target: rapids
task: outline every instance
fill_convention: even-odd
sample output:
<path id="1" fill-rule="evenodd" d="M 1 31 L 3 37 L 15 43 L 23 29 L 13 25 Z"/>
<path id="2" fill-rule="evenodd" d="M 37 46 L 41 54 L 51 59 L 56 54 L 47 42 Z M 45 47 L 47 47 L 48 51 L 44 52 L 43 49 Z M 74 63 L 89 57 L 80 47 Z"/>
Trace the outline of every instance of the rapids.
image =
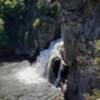
<path id="1" fill-rule="evenodd" d="M 62 44 L 63 46 L 63 36 L 60 37 L 62 38 L 53 41 L 53 43 L 52 41 L 48 49 L 41 51 L 39 56 L 37 57 L 37 61 L 30 66 L 30 65 L 24 68 L 24 67 L 17 71 L 16 72 L 14 75 L 18 81 L 24 84 L 39 84 L 45 82 L 49 80 L 49 72 L 51 61 L 54 57 L 59 57 L 61 58 L 59 51 L 60 48 L 59 48 Z M 57 85 L 60 79 L 61 69 L 60 67 L 59 70 L 58 76 L 54 83 L 55 87 Z M 63 61 L 62 62 L 63 64 Z"/>

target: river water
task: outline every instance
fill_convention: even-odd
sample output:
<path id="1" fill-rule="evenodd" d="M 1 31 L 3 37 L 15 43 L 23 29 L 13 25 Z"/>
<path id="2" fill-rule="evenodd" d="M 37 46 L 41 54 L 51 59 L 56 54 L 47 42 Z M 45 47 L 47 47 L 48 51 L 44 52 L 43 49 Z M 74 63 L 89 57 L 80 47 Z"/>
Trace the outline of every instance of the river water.
<path id="1" fill-rule="evenodd" d="M 28 65 L 28 66 L 24 68 L 24 67 L 17 71 L 16 72 L 14 75 L 19 82 L 26 84 L 40 84 L 45 82 L 49 80 L 49 73 L 51 61 L 54 57 L 58 57 L 62 59 L 60 54 L 59 51 L 61 45 L 62 47 L 63 43 L 63 36 L 60 37 L 62 38 L 53 41 L 53 43 L 52 41 L 48 49 L 41 51 L 39 57 L 38 55 L 37 60 L 36 62 L 31 65 L 33 66 Z M 54 82 L 55 87 L 58 83 L 60 79 L 61 69 L 59 68 L 59 69 L 57 78 Z M 62 62 L 63 64 L 63 61 Z"/>

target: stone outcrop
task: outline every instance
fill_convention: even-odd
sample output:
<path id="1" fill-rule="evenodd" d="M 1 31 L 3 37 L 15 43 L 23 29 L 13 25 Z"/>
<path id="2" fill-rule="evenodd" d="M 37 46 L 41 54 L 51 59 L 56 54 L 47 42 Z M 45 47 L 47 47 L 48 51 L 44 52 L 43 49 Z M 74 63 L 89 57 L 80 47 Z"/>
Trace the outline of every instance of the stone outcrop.
<path id="1" fill-rule="evenodd" d="M 75 100 L 76 97 L 76 100 L 81 100 L 83 99 L 81 95 L 85 94 L 84 93 L 92 91 L 97 85 L 99 89 L 98 81 L 97 83 L 96 79 L 95 81 L 96 77 L 94 74 L 94 71 L 97 75 L 98 71 L 94 70 L 94 67 L 90 65 L 94 62 L 92 62 L 90 63 L 90 59 L 94 59 L 94 55 L 93 44 L 92 46 L 94 40 L 100 39 L 100 17 L 99 19 L 100 13 L 99 15 L 100 9 L 100 4 L 99 0 L 69 0 L 67 1 L 61 0 L 58 1 L 61 3 L 62 11 L 60 16 L 63 29 L 64 37 L 64 42 L 66 57 L 67 64 L 69 67 L 68 76 L 67 74 L 68 87 L 66 92 L 65 95 L 66 100 Z M 81 57 L 85 59 L 86 60 L 80 60 Z M 81 61 L 84 63 L 80 64 L 80 62 Z M 97 66 L 98 70 L 99 68 L 98 64 Z M 82 70 L 83 67 L 86 70 Z M 92 41 L 92 43 L 89 42 Z M 81 66 L 85 65 L 84 66 L 84 67 Z M 95 83 L 96 81 L 96 85 Z M 99 79 L 98 80 L 99 82 Z"/>

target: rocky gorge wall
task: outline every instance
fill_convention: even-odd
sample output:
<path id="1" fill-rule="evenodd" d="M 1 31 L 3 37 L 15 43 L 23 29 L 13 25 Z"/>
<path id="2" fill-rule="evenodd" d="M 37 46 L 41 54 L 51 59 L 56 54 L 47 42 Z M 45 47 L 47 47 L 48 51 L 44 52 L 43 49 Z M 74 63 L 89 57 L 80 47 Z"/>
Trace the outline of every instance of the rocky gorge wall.
<path id="1" fill-rule="evenodd" d="M 26 4 L 28 12 L 24 20 L 25 24 L 19 31 L 24 33 L 24 41 L 18 41 L 18 45 L 14 48 L 13 52 L 20 56 L 20 55 L 24 56 L 28 56 L 28 59 L 32 62 L 36 57 L 39 52 L 45 48 L 47 48 L 50 42 L 54 39 L 58 37 L 59 37 L 61 32 L 64 34 L 64 42 L 65 52 L 64 52 L 66 64 L 67 64 L 64 69 L 65 70 L 62 71 L 66 73 L 60 77 L 67 79 L 68 83 L 67 82 L 68 87 L 65 93 L 65 100 L 81 100 L 84 98 L 80 95 L 83 95 L 83 93 L 89 93 L 93 92 L 94 89 L 98 89 L 100 86 L 99 87 L 100 79 L 100 67 L 99 69 L 100 61 L 100 42 L 98 41 L 100 38 L 100 1 L 98 0 L 55 0 L 59 8 L 57 13 L 54 17 L 50 19 L 52 21 L 48 21 L 48 17 L 44 16 L 40 16 L 42 17 L 42 22 L 39 27 L 39 28 L 35 30 L 34 31 L 32 26 L 36 26 L 31 22 L 34 20 L 33 14 L 33 10 L 34 6 L 32 4 L 34 3 L 30 2 L 33 0 L 29 0 L 28 6 L 26 1 Z M 13 50 L 9 50 L 11 55 Z M 39 19 L 35 22 L 40 23 Z M 48 7 L 50 3 L 46 3 Z M 44 10 L 42 13 L 45 12 Z M 48 11 L 48 10 L 49 9 L 45 10 Z M 52 0 L 50 1 L 53 2 Z M 22 28 L 25 27 L 24 29 Z M 2 52 L 1 55 L 2 57 Z"/>
<path id="2" fill-rule="evenodd" d="M 68 87 L 65 94 L 65 100 L 84 100 L 82 99 L 88 100 L 92 100 L 89 98 L 92 98 L 94 100 L 93 98 L 94 96 L 95 100 L 100 97 L 95 97 L 94 95 L 98 93 L 93 92 L 95 91 L 95 89 L 99 91 L 99 87 L 100 87 L 98 84 L 99 84 L 100 77 L 99 76 L 100 69 L 99 67 L 100 57 L 99 53 L 100 45 L 99 41 L 100 37 L 100 4 L 99 0 L 69 0 L 65 1 L 63 0 L 59 0 L 60 3 L 62 8 L 62 11 L 60 16 L 62 25 L 63 26 L 64 40 L 64 44 L 66 56 L 66 59 L 67 67 L 69 67 L 69 70 L 66 76 L 68 83 L 67 82 Z M 99 48 L 98 51 L 97 55 L 95 55 L 96 46 L 97 47 Z M 92 96 L 89 97 L 89 96 L 84 97 L 85 94 L 89 94 L 91 95 L 92 92 Z M 98 41 L 98 46 L 95 45 L 95 42 Z M 93 61 L 96 61 L 96 65 L 94 65 Z M 94 59 L 97 58 L 98 60 Z M 97 70 L 94 69 L 96 68 Z M 98 95 L 99 96 L 100 96 L 100 94 Z M 96 78 L 97 77 L 99 78 Z"/>
<path id="3" fill-rule="evenodd" d="M 7 57 L 11 58 L 11 56 L 21 56 L 29 59 L 31 58 L 34 60 L 41 50 L 48 48 L 49 45 L 51 41 L 59 37 L 60 37 L 60 27 L 59 22 L 57 19 L 58 8 L 57 5 L 56 1 L 50 1 L 42 0 L 44 1 L 38 0 L 33 0 L 35 1 L 30 0 L 26 0 L 18 1 L 14 0 L 14 3 L 13 1 L 8 1 L 7 5 L 5 0 L 4 2 L 4 0 L 0 2 L 1 8 L 3 8 L 1 13 L 0 11 L 0 14 L 4 17 L 0 17 L 2 21 L 2 23 L 0 24 L 3 28 L 2 29 L 0 37 L 1 44 L 0 45 L 0 58 Z M 4 35 L 2 39 L 2 34 L 3 34 Z M 15 1 L 16 2 L 15 5 L 14 4 Z M 2 33 L 2 31 L 6 33 Z M 7 38 L 6 40 L 4 39 Z"/>

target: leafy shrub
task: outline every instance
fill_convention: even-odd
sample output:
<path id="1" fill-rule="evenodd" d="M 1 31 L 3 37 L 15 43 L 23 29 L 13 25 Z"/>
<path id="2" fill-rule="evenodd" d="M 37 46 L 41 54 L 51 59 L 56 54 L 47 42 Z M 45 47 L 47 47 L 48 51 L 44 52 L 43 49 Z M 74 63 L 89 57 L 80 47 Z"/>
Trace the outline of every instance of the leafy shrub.
<path id="1" fill-rule="evenodd" d="M 33 23 L 33 28 L 36 29 L 40 26 L 41 20 L 40 22 L 40 18 L 36 18 Z"/>
<path id="2" fill-rule="evenodd" d="M 0 18 L 0 30 L 1 32 L 4 28 L 4 22 L 2 18 Z"/>

